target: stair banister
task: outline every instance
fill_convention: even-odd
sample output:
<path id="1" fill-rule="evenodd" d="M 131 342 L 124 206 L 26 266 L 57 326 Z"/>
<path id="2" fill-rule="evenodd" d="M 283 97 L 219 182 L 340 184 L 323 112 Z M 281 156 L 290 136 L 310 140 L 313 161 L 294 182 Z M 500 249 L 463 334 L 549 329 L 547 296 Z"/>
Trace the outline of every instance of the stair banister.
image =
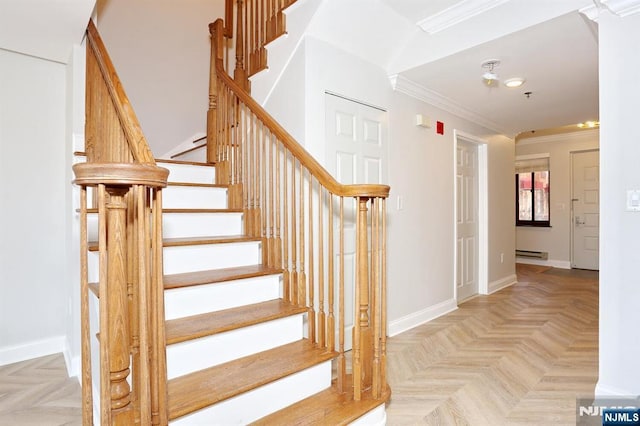
<path id="1" fill-rule="evenodd" d="M 167 424 L 166 403 L 166 371 L 162 274 L 162 188 L 167 185 L 168 170 L 157 166 L 130 103 L 94 24 L 90 21 L 87 30 L 86 114 L 85 135 L 86 162 L 74 165 L 75 183 L 80 186 L 81 306 L 83 425 L 93 425 L 94 397 L 92 393 L 92 368 L 99 370 L 100 386 L 99 405 L 100 425 Z M 98 297 L 99 332 L 97 336 L 90 335 L 89 301 L 92 289 Z M 98 242 L 88 242 L 87 221 L 90 208 L 98 218 Z M 98 283 L 89 283 L 88 251 L 98 252 Z M 91 346 L 97 340 L 99 348 L 100 365 L 91 366 Z M 92 191 L 92 206 L 88 205 L 88 191 Z"/>
<path id="2" fill-rule="evenodd" d="M 121 129 L 126 139 L 127 147 L 113 143 L 114 139 L 108 139 L 101 141 L 96 141 L 93 137 L 95 132 L 90 132 L 86 137 L 85 148 L 89 161 L 119 162 L 126 155 L 121 151 L 125 149 L 132 155 L 135 162 L 155 164 L 155 160 L 141 129 L 140 125 L 113 65 L 100 36 L 92 20 L 90 20 L 87 29 L 87 37 L 88 59 L 95 61 L 95 65 L 98 69 L 103 81 L 99 83 L 106 89 L 106 93 L 87 91 L 87 98 L 88 109 L 92 104 L 91 100 L 99 100 L 90 98 L 92 92 L 98 97 L 108 95 L 112 103 L 114 112 L 121 124 Z M 88 121 L 88 127 L 97 124 Z M 87 84 L 95 83 L 88 80 Z M 91 115 L 90 108 L 87 114 Z"/>
<path id="3" fill-rule="evenodd" d="M 367 391 L 375 399 L 387 399 L 389 394 L 386 378 L 385 356 L 386 344 L 386 227 L 385 223 L 386 205 L 389 189 L 388 185 L 366 184 L 345 185 L 338 182 L 280 125 L 249 95 L 243 80 L 231 78 L 223 68 L 223 20 L 218 20 L 210 25 L 212 49 L 210 99 L 215 99 L 209 112 L 208 158 L 223 170 L 218 182 L 230 185 L 245 212 L 246 234 L 263 237 L 263 262 L 283 268 L 284 298 L 308 308 L 308 338 L 318 346 L 338 353 L 338 388 L 344 391 L 351 389 L 355 400 L 361 400 Z M 350 380 L 346 371 L 344 326 L 352 322 L 352 375 Z M 355 285 L 354 318 L 345 318 L 344 293 L 349 282 Z M 354 246 L 355 254 L 352 267 L 344 252 Z M 347 238 L 345 230 L 351 227 L 352 220 L 356 235 Z M 340 205 L 338 217 L 333 209 L 336 201 Z M 339 232 L 338 243 L 334 241 L 334 227 Z M 344 278 L 355 267 L 355 277 Z M 335 269 L 336 255 L 339 267 Z M 332 285 L 337 277 L 338 286 Z M 242 22 L 238 19 L 238 32 Z"/>

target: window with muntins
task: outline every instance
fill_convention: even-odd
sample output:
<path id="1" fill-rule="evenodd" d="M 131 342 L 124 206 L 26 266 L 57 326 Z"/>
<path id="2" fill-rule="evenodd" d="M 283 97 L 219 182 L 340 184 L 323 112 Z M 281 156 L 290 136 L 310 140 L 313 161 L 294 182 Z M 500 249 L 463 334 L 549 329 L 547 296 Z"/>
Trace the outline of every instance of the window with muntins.
<path id="1" fill-rule="evenodd" d="M 515 174 L 516 192 L 516 226 L 535 226 L 550 227 L 550 182 L 549 159 L 548 157 L 541 158 L 516 160 Z"/>

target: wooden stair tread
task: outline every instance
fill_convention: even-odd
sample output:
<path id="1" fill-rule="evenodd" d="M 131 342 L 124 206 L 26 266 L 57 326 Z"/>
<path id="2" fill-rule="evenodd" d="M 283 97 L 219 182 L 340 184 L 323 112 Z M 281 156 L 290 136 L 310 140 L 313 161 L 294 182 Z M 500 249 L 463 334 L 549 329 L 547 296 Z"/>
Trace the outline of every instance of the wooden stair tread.
<path id="1" fill-rule="evenodd" d="M 243 213 L 243 209 L 230 209 L 226 208 L 222 209 L 213 209 L 199 208 L 195 209 L 185 208 L 166 208 L 161 212 L 166 213 Z M 88 208 L 86 213 L 93 214 L 98 213 L 98 208 Z M 80 209 L 76 209 L 76 212 L 80 212 Z"/>
<path id="2" fill-rule="evenodd" d="M 215 167 L 215 163 L 206 163 L 191 161 L 178 160 L 170 159 L 156 159 L 156 162 L 159 163 L 175 164 L 186 165 L 202 166 L 207 167 Z"/>
<path id="3" fill-rule="evenodd" d="M 204 284 L 224 282 L 232 280 L 250 278 L 282 273 L 282 269 L 272 268 L 259 264 L 245 266 L 207 270 L 183 273 L 168 275 L 164 276 L 164 289 L 171 289 Z"/>
<path id="4" fill-rule="evenodd" d="M 163 247 L 189 246 L 193 245 L 220 244 L 229 243 L 256 242 L 263 240 L 259 237 L 255 237 L 240 235 L 229 235 L 227 236 L 213 236 L 189 237 L 167 238 L 163 240 Z M 98 243 L 94 241 L 88 243 L 88 251 L 98 251 Z"/>
<path id="5" fill-rule="evenodd" d="M 226 236 L 212 236 L 190 237 L 166 238 L 162 241 L 165 248 L 166 247 L 212 244 L 234 243 L 243 242 L 260 242 L 262 238 L 242 235 L 228 235 Z"/>
<path id="6" fill-rule="evenodd" d="M 338 355 L 334 352 L 316 347 L 306 339 L 295 342 L 193 373 L 172 379 L 168 383 L 168 396 L 169 418 L 172 420 L 216 403 L 249 391 L 297 372 L 329 360 Z"/>
<path id="7" fill-rule="evenodd" d="M 166 322 L 166 344 L 173 344 L 229 331 L 257 324 L 306 312 L 307 308 L 303 306 L 298 306 L 281 299 L 269 301 L 213 312 L 177 319 Z"/>
<path id="8" fill-rule="evenodd" d="M 194 187 L 217 188 L 222 188 L 227 189 L 229 185 L 225 184 L 216 184 L 202 183 L 180 182 L 172 182 L 170 181 L 166 183 L 169 186 L 173 186 Z"/>
<path id="9" fill-rule="evenodd" d="M 161 211 L 164 213 L 243 213 L 243 209 L 231 209 L 227 208 L 221 209 L 214 209 L 198 208 L 194 209 L 188 208 L 166 208 Z"/>
<path id="10" fill-rule="evenodd" d="M 215 167 L 215 163 L 207 163 L 192 161 L 179 160 L 169 159 L 163 159 L 155 158 L 156 163 L 180 164 L 187 165 L 201 166 L 210 167 Z M 86 157 L 86 152 L 82 151 L 74 151 L 73 156 L 81 156 Z"/>
<path id="11" fill-rule="evenodd" d="M 282 273 L 282 269 L 265 266 L 260 264 L 243 266 L 190 272 L 177 274 L 165 275 L 163 279 L 164 289 L 174 289 L 198 285 L 219 283 L 233 280 L 251 278 L 278 274 Z M 98 283 L 89 283 L 89 289 L 97 296 L 99 296 L 99 287 Z"/>
<path id="12" fill-rule="evenodd" d="M 388 386 L 380 399 L 373 399 L 371 391 L 364 392 L 360 401 L 354 401 L 350 385 L 345 393 L 339 393 L 335 381 L 332 386 L 325 390 L 262 418 L 250 424 L 254 426 L 287 425 L 303 426 L 322 425 L 348 425 L 366 413 L 382 404 L 388 402 L 391 392 Z"/>

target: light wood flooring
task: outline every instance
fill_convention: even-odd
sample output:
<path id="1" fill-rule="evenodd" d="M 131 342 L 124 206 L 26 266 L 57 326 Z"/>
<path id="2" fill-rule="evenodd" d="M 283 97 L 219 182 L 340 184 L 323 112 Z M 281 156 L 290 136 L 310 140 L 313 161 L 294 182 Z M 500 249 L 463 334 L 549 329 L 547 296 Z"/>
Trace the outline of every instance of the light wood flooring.
<path id="1" fill-rule="evenodd" d="M 0 426 L 46 426 L 81 425 L 81 392 L 77 378 L 68 378 L 62 353 L 8 365 L 0 366 Z"/>
<path id="2" fill-rule="evenodd" d="M 389 425 L 576 425 L 575 406 L 577 397 L 593 396 L 598 373 L 598 272 L 565 270 L 525 265 L 517 265 L 518 283 L 493 295 L 476 297 L 460 305 L 458 310 L 388 340 L 388 364 L 392 396 L 387 412 Z"/>
<path id="3" fill-rule="evenodd" d="M 519 283 L 490 296 L 480 296 L 463 303 L 458 310 L 388 340 L 388 369 L 393 398 L 387 408 L 388 425 L 575 425 L 575 397 L 592 396 L 597 378 L 598 352 L 598 272 L 555 269 L 535 266 L 517 265 Z M 19 363 L 0 367 L 0 425 L 37 426 L 80 425 L 80 391 L 77 380 L 67 378 L 62 355 L 53 355 Z"/>

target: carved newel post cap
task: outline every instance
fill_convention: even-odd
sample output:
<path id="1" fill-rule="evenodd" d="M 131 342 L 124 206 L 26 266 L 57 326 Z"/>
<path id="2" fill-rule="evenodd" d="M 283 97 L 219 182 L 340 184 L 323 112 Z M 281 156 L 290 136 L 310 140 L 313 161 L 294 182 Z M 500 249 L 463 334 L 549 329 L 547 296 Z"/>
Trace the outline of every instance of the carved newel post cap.
<path id="1" fill-rule="evenodd" d="M 122 186 L 143 185 L 153 187 L 166 187 L 169 173 L 168 169 L 157 166 L 153 164 L 133 163 L 80 163 L 73 166 L 75 177 L 74 183 L 79 185 L 94 186 L 99 184 L 103 184 L 111 186 Z"/>

